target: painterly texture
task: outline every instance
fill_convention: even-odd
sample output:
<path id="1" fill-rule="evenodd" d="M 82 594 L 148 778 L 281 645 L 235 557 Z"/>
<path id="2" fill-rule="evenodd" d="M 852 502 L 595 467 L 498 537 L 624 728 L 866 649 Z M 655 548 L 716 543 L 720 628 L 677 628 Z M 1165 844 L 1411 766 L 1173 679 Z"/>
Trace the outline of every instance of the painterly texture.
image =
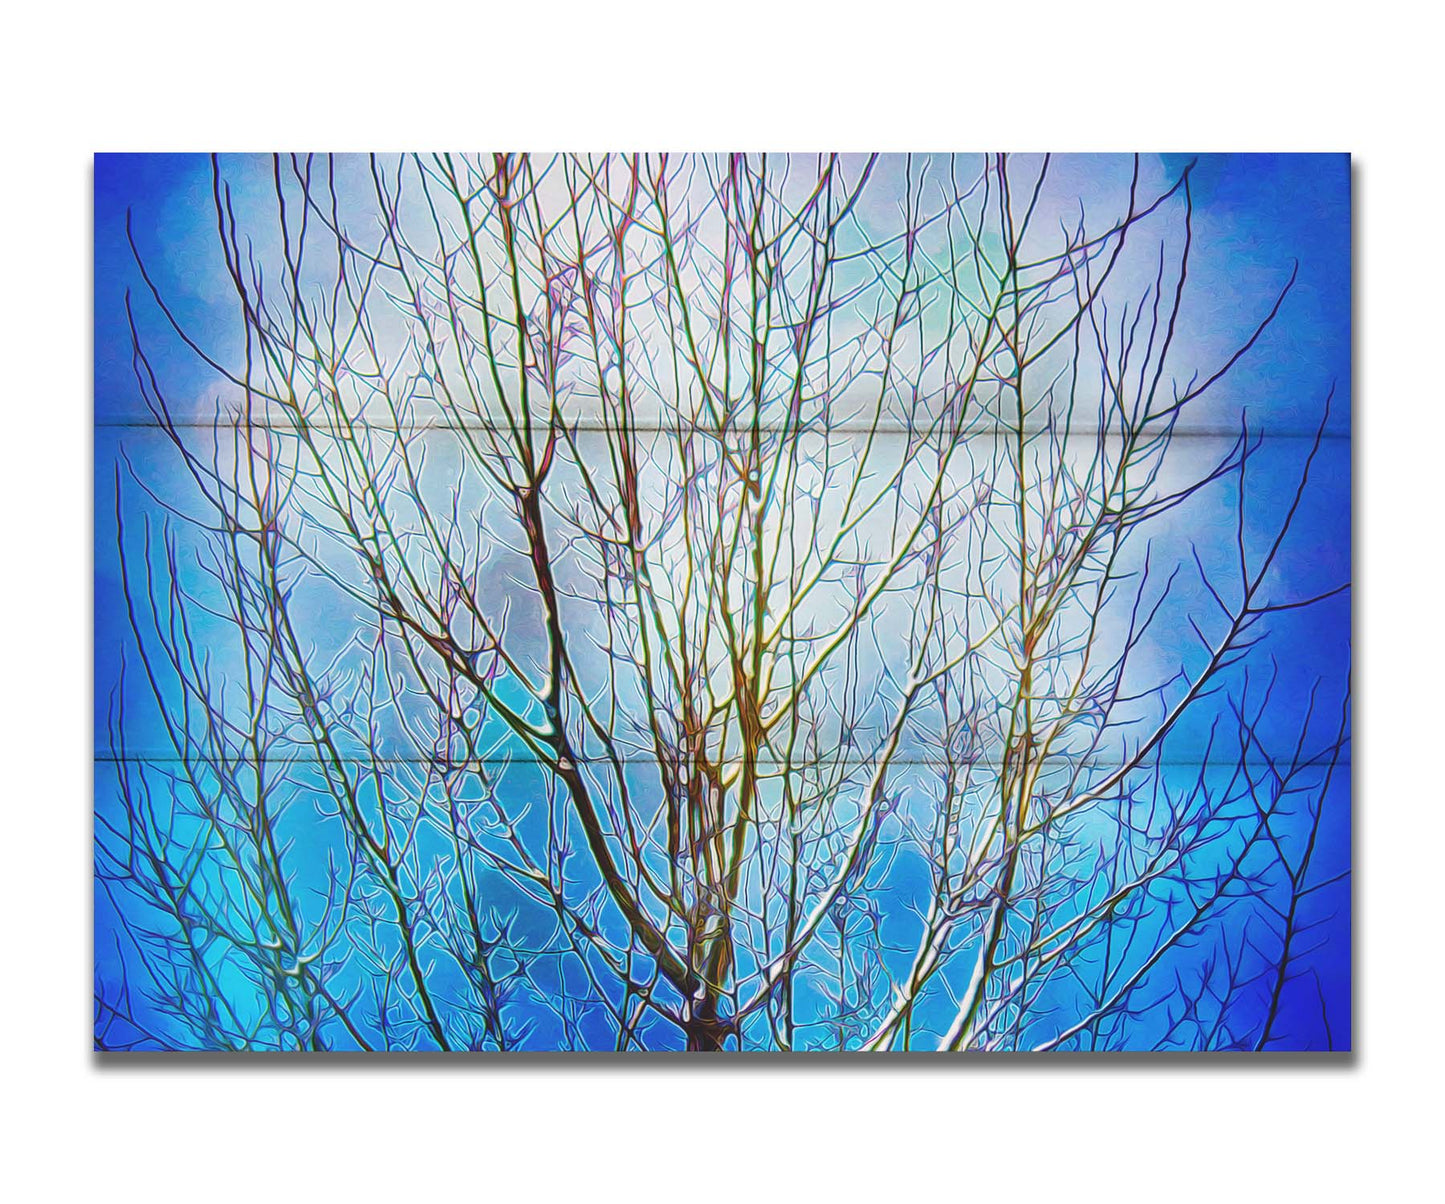
<path id="1" fill-rule="evenodd" d="M 105 1050 L 1324 1050 L 1350 1047 L 1350 165 L 1343 155 L 426 156 L 99 156 L 96 166 L 96 1044 Z"/>

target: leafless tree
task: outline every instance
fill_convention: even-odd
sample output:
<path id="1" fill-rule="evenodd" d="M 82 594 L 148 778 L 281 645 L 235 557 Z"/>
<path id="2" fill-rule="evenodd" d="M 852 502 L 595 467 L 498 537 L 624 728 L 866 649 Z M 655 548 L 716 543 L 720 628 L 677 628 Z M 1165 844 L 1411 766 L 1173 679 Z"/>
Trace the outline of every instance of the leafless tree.
<path id="1" fill-rule="evenodd" d="M 98 1042 L 200 1048 L 1019 1049 L 1262 1048 L 1277 1040 L 1279 1001 L 1307 971 L 1313 896 L 1337 879 L 1314 853 L 1347 777 L 1348 693 L 1325 681 L 1292 733 L 1272 722 L 1271 623 L 1334 594 L 1294 596 L 1279 575 L 1327 427 L 1306 440 L 1262 542 L 1251 503 L 1261 436 L 1223 403 L 1233 435 L 1180 448 L 1181 423 L 1204 409 L 1289 298 L 1288 268 L 1236 346 L 1202 364 L 1184 313 L 1195 246 L 1190 170 L 1150 193 L 1137 163 L 1102 219 L 1051 201 L 1049 158 L 433 156 L 362 160 L 276 157 L 270 228 L 245 230 L 220 163 L 214 169 L 215 224 L 234 294 L 235 358 L 182 320 L 137 255 L 148 288 L 131 298 L 137 384 L 184 480 L 130 458 L 116 474 L 116 514 L 131 639 L 110 722 L 118 785 L 97 802 L 98 877 L 125 916 L 124 980 L 97 987 Z M 209 413 L 176 394 L 139 313 L 158 314 L 217 381 Z"/>

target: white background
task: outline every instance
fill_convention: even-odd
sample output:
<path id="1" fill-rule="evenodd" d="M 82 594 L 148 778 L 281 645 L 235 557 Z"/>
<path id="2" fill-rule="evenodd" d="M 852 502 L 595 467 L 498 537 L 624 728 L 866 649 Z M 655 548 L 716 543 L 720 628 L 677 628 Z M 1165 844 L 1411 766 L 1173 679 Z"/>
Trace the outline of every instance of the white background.
<path id="1" fill-rule="evenodd" d="M 1180 1200 L 1418 1200 L 1439 1191 L 1442 850 L 1442 506 L 1440 29 L 1424 29 L 1426 5 L 1030 2 L 973 12 L 960 5 L 747 2 L 542 4 L 290 3 L 69 5 L 33 0 L 6 16 L 0 204 L 0 328 L 5 366 L 0 552 L 4 569 L 0 732 L 4 733 L 0 1019 L 0 1187 L 11 1200 L 388 1200 L 471 1199 L 900 1200 L 914 1196 Z M 96 150 L 391 149 L 456 145 L 500 149 L 683 149 L 1348 150 L 1356 155 L 1356 1049 L 1353 1060 L 989 1061 L 425 1061 L 100 1064 L 90 1053 L 90 154 Z"/>

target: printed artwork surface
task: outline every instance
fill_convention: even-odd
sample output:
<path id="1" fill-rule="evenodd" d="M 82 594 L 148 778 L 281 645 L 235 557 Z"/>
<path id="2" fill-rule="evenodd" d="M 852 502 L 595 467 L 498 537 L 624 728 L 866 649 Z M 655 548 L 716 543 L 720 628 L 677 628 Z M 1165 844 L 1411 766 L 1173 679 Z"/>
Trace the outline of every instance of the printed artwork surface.
<path id="1" fill-rule="evenodd" d="M 95 1047 L 115 1051 L 1346 1051 L 1351 1043 L 1350 160 L 1342 155 L 426 155 L 100 155 L 95 162 Z"/>

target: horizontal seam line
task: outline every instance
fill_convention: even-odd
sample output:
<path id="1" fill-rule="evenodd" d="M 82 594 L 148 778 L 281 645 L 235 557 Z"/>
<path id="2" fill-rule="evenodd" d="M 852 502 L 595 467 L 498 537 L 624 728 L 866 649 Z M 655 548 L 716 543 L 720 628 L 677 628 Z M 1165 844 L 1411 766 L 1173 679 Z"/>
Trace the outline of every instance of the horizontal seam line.
<path id="1" fill-rule="evenodd" d="M 407 433 L 489 431 L 510 436 L 508 428 L 501 424 L 440 422 L 403 425 L 359 422 L 355 423 L 358 433 Z M 862 425 L 796 429 L 767 426 L 759 428 L 763 433 L 800 436 L 881 434 L 911 436 L 932 433 L 929 428 L 912 428 L 890 425 L 871 426 Z M 230 431 L 232 426 L 203 420 L 180 420 L 168 425 L 138 418 L 96 418 L 95 429 L 144 429 L 148 430 L 187 429 Z M 627 429 L 634 433 L 681 433 L 751 435 L 750 426 L 739 426 L 720 432 L 713 427 L 630 422 Z M 1351 431 L 1310 429 L 1302 428 L 1260 429 L 1251 433 L 1264 437 L 1350 439 Z M 1024 435 L 1039 435 L 1053 430 L 1062 435 L 1124 437 L 1111 428 L 1024 426 Z M 1215 438 L 1239 438 L 1241 427 L 1179 427 L 1168 433 L 1170 437 Z M 564 425 L 569 433 L 616 434 L 617 427 L 593 422 Z M 960 436 L 990 433 L 1016 434 L 1018 429 L 1003 422 L 960 432 Z M 243 424 L 253 430 L 300 431 L 298 423 L 254 422 Z M 305 429 L 332 434 L 347 434 L 333 424 L 314 423 Z"/>

